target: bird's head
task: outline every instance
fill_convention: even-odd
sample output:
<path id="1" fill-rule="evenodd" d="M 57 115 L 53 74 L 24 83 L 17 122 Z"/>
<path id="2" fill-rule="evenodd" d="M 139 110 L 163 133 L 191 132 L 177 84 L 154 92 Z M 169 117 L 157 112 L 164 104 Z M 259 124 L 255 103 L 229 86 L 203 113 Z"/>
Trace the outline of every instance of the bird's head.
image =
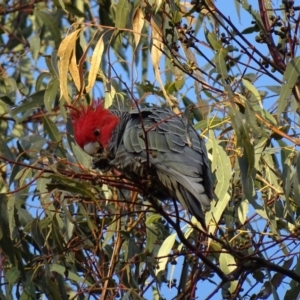
<path id="1" fill-rule="evenodd" d="M 69 107 L 72 113 L 70 113 L 74 131 L 74 137 L 78 145 L 86 152 L 91 155 L 96 154 L 100 147 L 106 149 L 109 143 L 112 136 L 113 131 L 119 122 L 119 118 L 111 113 L 109 110 L 104 108 L 101 102 L 94 101 L 91 105 L 87 107 L 81 106 L 76 108 L 74 107 Z"/>

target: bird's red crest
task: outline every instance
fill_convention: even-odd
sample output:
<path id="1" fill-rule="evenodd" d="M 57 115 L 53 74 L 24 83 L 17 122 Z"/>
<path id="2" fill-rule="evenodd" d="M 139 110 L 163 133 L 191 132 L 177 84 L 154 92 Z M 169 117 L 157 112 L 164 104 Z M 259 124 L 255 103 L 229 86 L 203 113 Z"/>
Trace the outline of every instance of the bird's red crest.
<path id="1" fill-rule="evenodd" d="M 88 143 L 97 141 L 105 148 L 107 147 L 110 140 L 113 131 L 119 122 L 119 118 L 111 113 L 109 110 L 104 108 L 102 101 L 96 101 L 94 100 L 92 104 L 86 107 L 82 105 L 78 107 L 69 107 L 71 110 L 70 115 L 73 123 L 74 135 L 75 139 L 79 146 L 83 148 Z M 98 134 L 94 133 L 98 130 Z"/>

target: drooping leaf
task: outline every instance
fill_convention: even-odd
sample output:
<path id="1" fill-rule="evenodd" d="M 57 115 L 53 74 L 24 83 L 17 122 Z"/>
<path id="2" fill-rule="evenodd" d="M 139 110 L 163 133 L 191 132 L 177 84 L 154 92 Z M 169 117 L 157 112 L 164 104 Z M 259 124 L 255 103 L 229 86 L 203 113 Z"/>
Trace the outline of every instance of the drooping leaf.
<path id="1" fill-rule="evenodd" d="M 131 7 L 131 3 L 127 0 L 121 0 L 117 2 L 116 13 L 116 20 L 115 27 L 119 29 L 123 29 L 125 28 L 129 18 L 128 18 L 130 11 Z"/>
<path id="2" fill-rule="evenodd" d="M 103 39 L 104 35 L 101 35 L 101 36 L 96 45 L 92 56 L 91 62 L 91 66 L 88 77 L 88 84 L 86 88 L 87 93 L 91 90 L 94 85 L 95 81 L 98 71 L 102 57 L 104 49 L 104 41 Z"/>
<path id="3" fill-rule="evenodd" d="M 53 142 L 58 143 L 61 141 L 61 135 L 58 129 L 54 123 L 53 123 L 51 119 L 46 116 L 43 117 L 45 131 L 49 134 L 50 137 Z"/>
<path id="4" fill-rule="evenodd" d="M 288 64 L 284 72 L 283 77 L 284 83 L 281 87 L 280 96 L 278 102 L 278 107 L 277 112 L 278 120 L 280 120 L 281 113 L 282 113 L 288 104 L 288 99 L 292 93 L 292 89 L 295 85 L 300 75 L 300 57 L 294 57 Z"/>
<path id="5" fill-rule="evenodd" d="M 68 271 L 68 278 L 76 282 L 80 282 L 87 285 L 88 286 L 92 286 L 92 284 L 83 278 L 79 276 L 71 271 Z M 60 265 L 56 264 L 51 264 L 50 267 L 50 271 L 59 273 L 60 274 L 64 276 L 66 271 L 66 268 Z"/>
<path id="6" fill-rule="evenodd" d="M 207 31 L 206 32 L 206 38 L 209 43 L 215 51 L 217 51 L 221 50 L 222 46 L 222 42 L 221 41 L 217 39 L 217 37 L 216 33 L 211 32 Z"/>
<path id="7" fill-rule="evenodd" d="M 37 18 L 39 23 L 44 25 L 49 31 L 51 34 L 51 36 L 54 41 L 55 45 L 55 49 L 58 49 L 61 39 L 60 30 L 56 20 L 55 19 L 52 15 L 42 10 L 36 9 L 35 9 L 34 13 L 36 18 Z"/>
<path id="8" fill-rule="evenodd" d="M 68 91 L 68 74 L 70 59 L 72 55 L 75 45 L 78 36 L 82 29 L 77 29 L 66 37 L 67 38 L 63 39 L 60 45 L 58 50 L 57 55 L 60 59 L 58 62 L 59 76 L 60 90 L 61 94 L 64 98 L 67 103 L 70 103 L 70 99 Z"/>
<path id="9" fill-rule="evenodd" d="M 133 31 L 135 43 L 135 47 L 136 47 L 140 44 L 139 43 L 144 25 L 145 22 L 143 13 L 140 7 L 138 6 L 135 11 L 133 18 L 132 25 L 133 23 Z"/>
<path id="10" fill-rule="evenodd" d="M 156 270 L 156 275 L 160 272 L 165 270 L 168 259 L 168 255 L 169 255 L 172 248 L 175 242 L 177 235 L 178 234 L 174 233 L 167 237 L 162 244 L 158 252 L 157 256 L 159 259 L 158 260 L 158 266 Z M 161 258 L 158 257 L 163 257 Z"/>
<path id="11" fill-rule="evenodd" d="M 42 106 L 44 101 L 44 97 L 46 90 L 41 90 L 37 92 L 33 94 L 32 94 L 22 101 L 20 105 L 13 110 L 12 111 L 13 115 L 16 116 L 18 115 L 16 114 L 22 113 L 38 108 Z"/>

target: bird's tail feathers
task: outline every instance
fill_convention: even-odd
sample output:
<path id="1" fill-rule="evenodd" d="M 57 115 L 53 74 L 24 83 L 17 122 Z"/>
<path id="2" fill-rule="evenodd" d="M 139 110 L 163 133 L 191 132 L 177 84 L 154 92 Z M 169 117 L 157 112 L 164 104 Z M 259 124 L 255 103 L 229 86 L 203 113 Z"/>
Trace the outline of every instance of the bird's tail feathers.
<path id="1" fill-rule="evenodd" d="M 199 178 L 195 178 L 189 177 L 184 176 L 175 170 L 171 170 L 161 165 L 157 167 L 159 180 L 170 190 L 179 201 L 186 210 L 191 214 L 196 217 L 197 220 L 205 224 L 205 217 L 203 211 L 208 211 L 210 208 L 210 200 L 206 194 L 203 185 L 199 182 Z"/>

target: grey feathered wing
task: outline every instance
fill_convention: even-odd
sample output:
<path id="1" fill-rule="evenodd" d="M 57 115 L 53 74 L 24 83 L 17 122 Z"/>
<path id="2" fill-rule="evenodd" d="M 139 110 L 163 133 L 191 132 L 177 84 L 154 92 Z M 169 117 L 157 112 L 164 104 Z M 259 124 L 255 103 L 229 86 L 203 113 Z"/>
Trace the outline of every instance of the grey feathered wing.
<path id="1" fill-rule="evenodd" d="M 134 110 L 120 118 L 125 121 L 120 123 L 112 140 L 119 140 L 117 144 L 113 145 L 115 154 L 115 158 L 112 162 L 113 165 L 122 170 L 135 180 L 136 173 L 141 179 L 147 172 L 147 149 L 149 154 L 148 156 L 150 169 L 151 173 L 155 172 L 159 183 L 164 187 L 166 195 L 179 200 L 182 205 L 189 213 L 193 215 L 203 224 L 204 220 L 203 210 L 210 210 L 210 202 L 213 197 L 209 168 L 205 144 L 194 129 L 190 125 L 187 131 L 184 121 L 181 117 L 175 116 L 172 111 L 164 108 L 148 108 L 150 109 Z M 141 116 L 142 118 L 144 127 L 147 132 L 146 138 L 141 123 Z M 188 137 L 192 144 L 190 148 L 188 144 Z"/>

